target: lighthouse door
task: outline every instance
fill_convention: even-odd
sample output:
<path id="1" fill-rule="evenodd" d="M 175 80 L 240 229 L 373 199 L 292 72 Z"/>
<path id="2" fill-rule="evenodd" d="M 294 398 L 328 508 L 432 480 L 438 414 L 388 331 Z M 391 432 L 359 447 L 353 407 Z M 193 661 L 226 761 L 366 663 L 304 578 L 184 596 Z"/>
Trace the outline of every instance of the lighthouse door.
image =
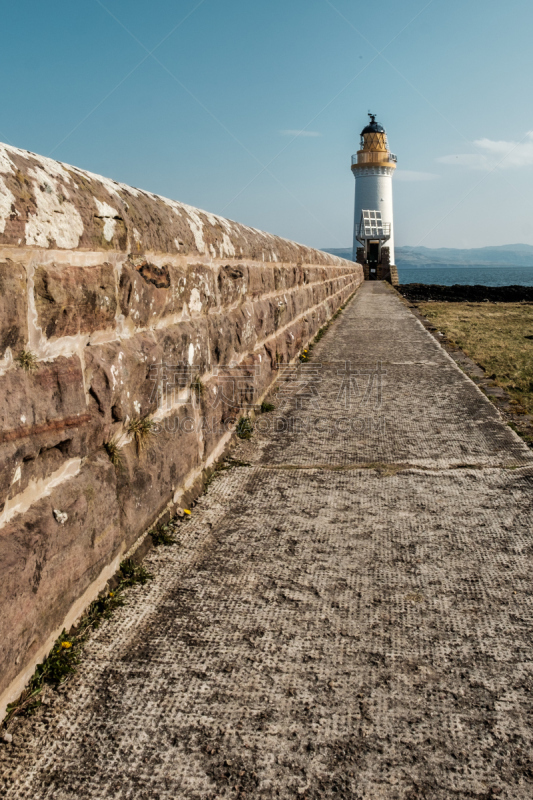
<path id="1" fill-rule="evenodd" d="M 369 242 L 368 245 L 368 259 L 367 257 L 369 268 L 369 280 L 377 280 L 377 269 L 379 261 L 379 242 Z"/>

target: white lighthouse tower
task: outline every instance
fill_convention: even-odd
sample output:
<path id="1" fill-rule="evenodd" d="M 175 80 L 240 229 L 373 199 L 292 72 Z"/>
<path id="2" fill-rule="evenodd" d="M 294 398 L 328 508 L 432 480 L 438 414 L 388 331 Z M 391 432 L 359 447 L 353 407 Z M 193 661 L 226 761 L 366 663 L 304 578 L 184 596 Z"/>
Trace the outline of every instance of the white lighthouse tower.
<path id="1" fill-rule="evenodd" d="M 370 114 L 370 123 L 361 131 L 360 149 L 352 158 L 352 170 L 356 181 L 355 198 L 353 260 L 363 264 L 366 279 L 381 279 L 397 283 L 397 273 L 395 268 L 392 187 L 392 178 L 396 165 L 397 158 L 389 150 L 385 129 L 377 122 L 374 114 Z"/>

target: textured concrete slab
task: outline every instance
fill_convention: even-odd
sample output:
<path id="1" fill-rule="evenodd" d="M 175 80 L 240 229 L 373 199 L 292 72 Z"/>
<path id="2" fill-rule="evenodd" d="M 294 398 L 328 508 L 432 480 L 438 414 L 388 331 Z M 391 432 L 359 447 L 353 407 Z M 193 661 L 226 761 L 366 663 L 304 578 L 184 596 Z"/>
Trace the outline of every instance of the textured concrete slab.
<path id="1" fill-rule="evenodd" d="M 420 466 L 489 465 L 531 463 L 531 451 L 502 421 L 500 414 L 475 385 L 467 379 L 457 365 L 398 299 L 397 295 L 383 283 L 367 283 L 328 337 L 322 340 L 314 352 L 312 361 L 288 375 L 280 390 L 282 420 L 272 425 L 261 445 L 267 462 L 307 465 L 322 463 L 342 465 L 378 462 L 415 464 Z M 286 435 L 269 436 L 272 429 Z"/>
<path id="2" fill-rule="evenodd" d="M 528 799 L 533 795 L 532 724 L 533 454 L 503 422 L 492 406 L 385 285 L 366 284 L 316 348 L 311 361 L 282 378 L 274 413 L 261 416 L 254 439 L 239 444 L 233 456 L 249 464 L 220 472 L 178 533 L 179 545 L 154 550 L 147 560 L 155 580 L 130 592 L 128 603 L 90 639 L 78 676 L 33 718 L 16 723 L 13 743 L 0 748 L 0 787 L 5 798 L 184 798 L 351 798 L 360 800 L 477 798 Z M 352 387 L 346 386 L 346 360 Z"/>

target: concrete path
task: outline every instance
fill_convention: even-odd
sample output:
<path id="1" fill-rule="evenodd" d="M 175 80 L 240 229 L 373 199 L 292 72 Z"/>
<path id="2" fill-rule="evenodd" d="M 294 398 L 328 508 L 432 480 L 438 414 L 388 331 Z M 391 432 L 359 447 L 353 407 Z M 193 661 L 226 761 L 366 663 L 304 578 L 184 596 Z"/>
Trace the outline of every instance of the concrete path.
<path id="1" fill-rule="evenodd" d="M 214 800 L 218 798 L 363 798 L 367 800 L 477 798 L 531 799 L 533 792 L 532 705 L 533 681 L 532 602 L 533 580 L 533 454 L 500 419 L 497 412 L 386 284 L 368 282 L 314 350 L 312 361 L 287 375 L 276 396 L 276 412 L 263 415 L 253 441 L 240 443 L 233 457 L 250 465 L 221 471 L 179 532 L 180 545 L 152 551 L 147 562 L 156 579 L 131 591 L 127 605 L 90 640 L 77 678 L 33 719 L 18 723 L 14 744 L 1 748 L 0 793 L 5 798 L 105 798 Z"/>

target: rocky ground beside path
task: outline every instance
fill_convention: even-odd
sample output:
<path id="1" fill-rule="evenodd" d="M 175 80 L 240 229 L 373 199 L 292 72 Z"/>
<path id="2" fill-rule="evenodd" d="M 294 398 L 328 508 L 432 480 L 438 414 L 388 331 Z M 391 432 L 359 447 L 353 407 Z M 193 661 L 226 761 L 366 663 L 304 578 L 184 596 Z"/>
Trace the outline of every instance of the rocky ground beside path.
<path id="1" fill-rule="evenodd" d="M 522 302 L 533 303 L 533 287 L 518 285 L 500 286 L 496 287 L 492 286 L 457 284 L 451 286 L 430 284 L 411 283 L 399 285 L 398 289 L 401 294 L 412 302 L 424 302 L 428 301 L 447 302 Z"/>

